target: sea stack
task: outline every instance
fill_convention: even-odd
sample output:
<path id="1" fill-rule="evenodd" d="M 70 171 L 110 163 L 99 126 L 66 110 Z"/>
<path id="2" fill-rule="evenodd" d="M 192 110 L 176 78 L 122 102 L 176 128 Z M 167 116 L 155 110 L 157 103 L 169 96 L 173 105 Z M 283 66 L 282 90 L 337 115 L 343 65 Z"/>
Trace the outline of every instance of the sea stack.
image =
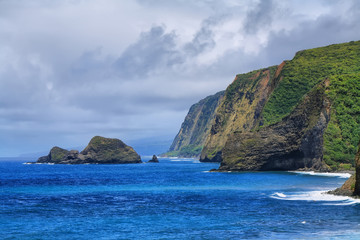
<path id="1" fill-rule="evenodd" d="M 358 196 L 360 196 L 360 143 L 359 141 L 358 147 L 358 151 L 355 157 L 356 170 L 355 175 L 355 187 L 353 195 Z"/>
<path id="2" fill-rule="evenodd" d="M 158 159 L 156 155 L 153 155 L 152 159 L 147 162 L 149 163 L 159 163 Z"/>
<path id="3" fill-rule="evenodd" d="M 355 174 L 350 177 L 341 187 L 329 192 L 328 193 L 336 195 L 351 196 L 356 197 L 360 197 L 360 148 L 360 141 L 358 145 L 358 150 L 355 157 L 355 164 L 356 170 Z"/>
<path id="4" fill-rule="evenodd" d="M 140 157 L 133 148 L 127 145 L 120 140 L 111 138 L 106 138 L 99 136 L 94 136 L 91 140 L 85 149 L 79 153 L 77 150 L 73 150 L 69 151 L 58 147 L 53 147 L 48 155 L 39 158 L 36 163 L 43 163 L 66 164 L 115 164 L 136 163 L 140 163 L 142 162 Z"/>

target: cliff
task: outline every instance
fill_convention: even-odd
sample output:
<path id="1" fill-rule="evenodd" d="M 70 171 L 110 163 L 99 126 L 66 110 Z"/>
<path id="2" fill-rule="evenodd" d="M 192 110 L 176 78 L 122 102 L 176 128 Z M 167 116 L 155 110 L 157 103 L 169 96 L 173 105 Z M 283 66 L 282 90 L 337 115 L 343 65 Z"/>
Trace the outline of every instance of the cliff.
<path id="1" fill-rule="evenodd" d="M 142 162 L 139 155 L 136 153 L 132 147 L 128 146 L 119 139 L 103 138 L 105 137 L 95 136 L 91 140 L 85 149 L 80 153 L 76 150 L 69 151 L 58 147 L 53 147 L 48 155 L 39 158 L 37 163 L 44 163 L 67 164 L 83 164 L 87 163 L 94 164 L 112 164 L 135 163 L 140 163 Z"/>
<path id="2" fill-rule="evenodd" d="M 294 58 L 279 65 L 242 74 L 237 75 L 234 81 L 226 90 L 224 96 L 216 110 L 210 131 L 206 138 L 204 146 L 199 161 L 211 161 L 222 162 L 220 169 L 237 171 L 248 170 L 286 170 L 302 168 L 317 170 L 348 170 L 354 167 L 354 159 L 357 149 L 357 142 L 360 137 L 360 41 L 357 41 L 301 51 L 297 52 Z"/>
<path id="3" fill-rule="evenodd" d="M 200 157 L 200 161 L 205 162 L 220 162 L 222 150 L 230 134 L 236 131 L 248 131 L 256 126 L 261 110 L 273 88 L 275 87 L 278 74 L 286 63 L 282 63 L 281 65 L 254 71 L 244 74 L 240 74 L 236 76 L 232 84 L 229 85 L 225 92 L 225 95 L 215 113 L 215 115 L 211 130 L 206 139 L 205 144 Z"/>
<path id="4" fill-rule="evenodd" d="M 168 152 L 164 154 L 168 156 L 189 157 L 199 157 L 204 144 L 206 138 L 209 133 L 211 128 L 211 124 L 214 117 L 215 111 L 220 101 L 223 98 L 224 90 L 213 95 L 207 97 L 201 100 L 197 104 L 192 105 L 178 133 L 174 139 Z"/>
<path id="5" fill-rule="evenodd" d="M 224 171 L 252 171 L 285 170 L 308 169 L 314 169 L 322 171 L 330 170 L 322 160 L 323 150 L 320 146 L 324 143 L 322 136 L 330 117 L 330 103 L 325 95 L 325 91 L 328 79 L 318 85 L 307 95 L 303 99 L 293 111 L 286 117 L 279 122 L 259 129 L 254 131 L 236 132 L 231 135 L 223 148 L 221 165 L 219 170 Z"/>

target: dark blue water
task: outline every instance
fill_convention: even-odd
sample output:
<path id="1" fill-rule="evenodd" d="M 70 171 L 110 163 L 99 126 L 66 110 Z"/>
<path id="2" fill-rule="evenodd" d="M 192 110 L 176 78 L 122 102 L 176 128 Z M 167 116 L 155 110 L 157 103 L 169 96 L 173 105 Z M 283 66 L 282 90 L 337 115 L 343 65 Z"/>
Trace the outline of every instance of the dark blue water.
<path id="1" fill-rule="evenodd" d="M 192 160 L 182 161 L 175 161 L 168 159 L 160 159 L 160 164 L 106 165 L 25 165 L 18 162 L 0 162 L 0 239 L 243 239 L 247 238 L 264 239 L 360 239 L 360 204 L 345 198 L 338 198 L 322 194 L 321 191 L 338 187 L 347 179 L 338 177 L 316 176 L 284 172 L 240 173 L 214 173 L 206 171 L 217 167 L 217 164 L 201 163 Z"/>

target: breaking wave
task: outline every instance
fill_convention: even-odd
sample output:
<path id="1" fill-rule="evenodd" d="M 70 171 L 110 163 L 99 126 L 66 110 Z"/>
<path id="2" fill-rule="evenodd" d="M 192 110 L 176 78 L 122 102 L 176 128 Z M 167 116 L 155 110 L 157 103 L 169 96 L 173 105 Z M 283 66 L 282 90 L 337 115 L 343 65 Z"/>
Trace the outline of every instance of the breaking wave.
<path id="1" fill-rule="evenodd" d="M 334 177 L 344 178 L 348 178 L 352 176 L 351 175 L 350 173 L 337 173 L 323 172 L 325 173 L 310 171 L 288 171 L 290 172 L 298 174 L 308 175 L 317 176 Z"/>
<path id="2" fill-rule="evenodd" d="M 350 197 L 344 196 L 340 196 L 329 194 L 325 191 L 309 191 L 307 192 L 288 193 L 286 194 L 281 192 L 277 192 L 273 193 L 270 197 L 275 199 L 293 201 L 307 201 L 320 202 L 324 205 L 352 205 L 360 203 L 360 199 L 355 199 Z"/>

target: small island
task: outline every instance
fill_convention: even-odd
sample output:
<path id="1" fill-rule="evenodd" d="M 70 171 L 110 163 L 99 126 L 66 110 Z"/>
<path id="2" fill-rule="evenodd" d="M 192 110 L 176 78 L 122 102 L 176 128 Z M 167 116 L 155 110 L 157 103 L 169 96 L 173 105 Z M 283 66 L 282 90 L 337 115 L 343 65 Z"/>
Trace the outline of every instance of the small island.
<path id="1" fill-rule="evenodd" d="M 147 162 L 149 163 L 159 163 L 159 161 L 156 155 L 153 155 L 152 159 Z"/>
<path id="2" fill-rule="evenodd" d="M 127 145 L 118 139 L 112 138 L 107 138 L 99 136 L 94 136 L 90 141 L 86 148 L 82 151 L 73 150 L 69 151 L 56 146 L 52 148 L 47 156 L 40 157 L 37 161 L 32 163 L 42 163 L 65 164 L 119 164 L 138 163 L 142 163 L 140 156 L 136 152 L 133 148 Z"/>

